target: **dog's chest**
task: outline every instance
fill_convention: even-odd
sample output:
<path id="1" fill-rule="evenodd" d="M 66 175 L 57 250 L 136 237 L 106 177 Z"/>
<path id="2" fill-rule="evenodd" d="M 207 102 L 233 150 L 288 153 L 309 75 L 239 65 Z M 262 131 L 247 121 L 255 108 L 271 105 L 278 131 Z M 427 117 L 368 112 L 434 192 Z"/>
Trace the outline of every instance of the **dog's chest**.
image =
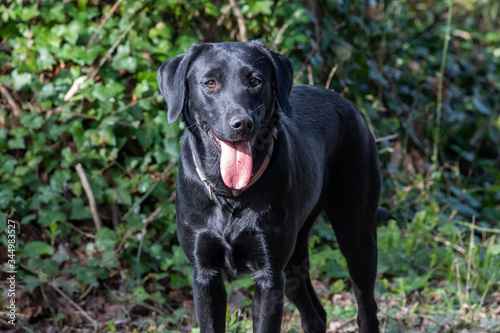
<path id="1" fill-rule="evenodd" d="M 263 233 L 257 230 L 250 228 L 246 228 L 239 230 L 218 230 L 210 229 L 199 232 L 196 238 L 196 263 L 199 269 L 218 270 L 225 269 L 232 275 L 250 272 L 254 274 L 263 274 L 269 267 L 269 254 L 267 250 L 266 241 Z"/>

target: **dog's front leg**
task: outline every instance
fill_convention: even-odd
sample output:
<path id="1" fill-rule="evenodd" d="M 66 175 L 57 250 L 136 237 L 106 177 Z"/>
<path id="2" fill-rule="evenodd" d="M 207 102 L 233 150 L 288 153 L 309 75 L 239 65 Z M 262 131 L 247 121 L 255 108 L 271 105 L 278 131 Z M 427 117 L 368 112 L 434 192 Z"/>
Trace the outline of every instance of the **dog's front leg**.
<path id="1" fill-rule="evenodd" d="M 194 270 L 193 276 L 194 278 L 193 291 L 196 313 L 200 330 L 201 333 L 209 333 L 214 332 L 219 333 L 225 331 L 226 308 L 227 300 L 227 296 L 222 276 L 220 271 L 216 273 L 212 271 L 208 274 L 202 269 L 199 268 Z"/>
<path id="2" fill-rule="evenodd" d="M 281 271 L 268 277 L 257 280 L 255 285 L 254 296 L 252 303 L 253 331 L 257 333 L 270 332 L 280 332 L 283 313 L 285 284 L 285 274 Z"/>

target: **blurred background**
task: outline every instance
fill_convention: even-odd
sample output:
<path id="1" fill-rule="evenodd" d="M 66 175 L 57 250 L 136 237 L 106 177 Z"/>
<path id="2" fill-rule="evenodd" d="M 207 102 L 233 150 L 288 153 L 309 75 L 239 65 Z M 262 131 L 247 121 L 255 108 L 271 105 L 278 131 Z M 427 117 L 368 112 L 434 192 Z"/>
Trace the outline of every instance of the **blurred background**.
<path id="1" fill-rule="evenodd" d="M 182 123 L 167 124 L 166 105 L 158 90 L 156 71 L 162 62 L 187 51 L 192 43 L 261 39 L 271 49 L 292 59 L 296 83 L 323 85 L 355 102 L 377 140 L 383 176 L 382 203 L 397 219 L 379 228 L 379 275 L 376 288 L 382 332 L 500 332 L 500 31 L 499 0 L 426 0 L 422 1 L 332 0 L 229 0 L 145 0 L 141 1 L 65 0 L 4 0 L 0 5 L 0 261 L 3 266 L 1 304 L 7 305 L 8 219 L 16 220 L 17 315 L 16 326 L 7 324 L 6 312 L 0 312 L 1 332 L 197 332 L 191 289 L 192 271 L 177 241 L 174 208 L 179 139 L 184 128 Z M 313 283 L 329 315 L 329 332 L 355 332 L 357 310 L 346 266 L 329 225 L 320 217 L 310 240 Z M 252 279 L 247 276 L 226 282 L 229 298 L 227 316 L 229 332 L 251 332 Z M 298 311 L 287 301 L 283 326 L 283 332 L 301 332 Z"/>

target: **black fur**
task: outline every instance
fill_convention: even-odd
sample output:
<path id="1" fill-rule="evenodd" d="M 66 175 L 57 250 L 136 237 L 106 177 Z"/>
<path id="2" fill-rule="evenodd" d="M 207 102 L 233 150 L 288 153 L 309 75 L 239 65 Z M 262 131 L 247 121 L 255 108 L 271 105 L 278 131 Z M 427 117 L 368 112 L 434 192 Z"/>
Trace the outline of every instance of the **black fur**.
<path id="1" fill-rule="evenodd" d="M 372 136 L 354 105 L 334 92 L 315 86 L 300 85 L 292 88 L 293 73 L 291 63 L 285 57 L 269 51 L 259 42 L 193 45 L 187 53 L 165 62 L 159 69 L 158 78 L 160 89 L 168 105 L 168 121 L 173 122 L 182 114 L 188 126 L 182 140 L 176 199 L 178 239 L 194 269 L 194 295 L 196 311 L 201 332 L 224 332 L 227 297 L 221 273 L 224 268 L 231 275 L 248 272 L 252 274 L 255 284 L 252 312 L 254 332 L 280 332 L 285 295 L 299 308 L 304 332 L 326 332 L 326 313 L 312 287 L 309 275 L 308 236 L 318 213 L 325 211 L 337 236 L 341 251 L 346 257 L 359 308 L 358 323 L 361 332 L 378 332 L 377 307 L 373 296 L 377 263 L 376 225 L 391 215 L 378 206 L 380 183 L 377 150 Z M 268 151 L 274 126 L 278 133 L 270 163 L 260 180 L 238 197 L 217 193 L 211 201 L 209 192 L 197 173 L 193 157 L 213 188 L 225 188 L 219 167 L 220 153 L 212 135 L 223 141 L 250 140 L 253 148 L 253 172 L 259 168 Z M 251 116 L 254 125 L 251 130 L 239 132 L 231 128 L 231 118 Z M 251 87 L 249 81 L 253 76 L 262 81 L 258 87 Z M 215 80 L 217 88 L 207 88 L 208 80 Z"/>

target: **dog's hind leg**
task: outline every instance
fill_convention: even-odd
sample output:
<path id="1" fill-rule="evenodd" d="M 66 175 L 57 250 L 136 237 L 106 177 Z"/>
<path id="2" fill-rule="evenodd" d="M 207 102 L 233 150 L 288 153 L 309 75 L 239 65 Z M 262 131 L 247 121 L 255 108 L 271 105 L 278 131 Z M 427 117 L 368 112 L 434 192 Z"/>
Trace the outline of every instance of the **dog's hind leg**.
<path id="1" fill-rule="evenodd" d="M 314 332 L 326 332 L 326 313 L 312 286 L 309 273 L 309 266 L 308 239 L 309 233 L 313 223 L 316 218 L 317 213 L 311 215 L 300 231 L 293 254 L 287 265 L 285 270 L 286 278 L 286 286 L 285 291 L 286 295 L 298 308 L 301 316 L 302 326 L 305 333 Z"/>
<path id="2" fill-rule="evenodd" d="M 377 317 L 377 307 L 374 297 L 374 289 L 377 271 L 377 242 L 376 229 L 377 225 L 376 214 L 380 187 L 378 173 L 375 168 L 371 171 L 356 172 L 356 167 L 346 170 L 341 167 L 331 175 L 338 175 L 325 190 L 323 197 L 325 210 L 337 237 L 340 249 L 347 261 L 348 268 L 358 304 L 358 316 L 357 321 L 361 333 L 368 333 L 379 332 L 379 325 Z"/>
<path id="3" fill-rule="evenodd" d="M 375 227 L 364 226 L 361 229 L 355 230 L 336 225 L 335 231 L 339 244 L 341 250 L 347 261 L 349 271 L 358 305 L 358 316 L 357 320 L 361 333 L 369 333 L 378 332 L 377 306 L 374 297 L 374 290 L 377 267 L 377 253 L 376 236 L 375 231 L 370 230 Z M 353 219 L 347 219 L 340 223 L 350 223 Z M 333 220 L 339 217 L 329 217 Z"/>

